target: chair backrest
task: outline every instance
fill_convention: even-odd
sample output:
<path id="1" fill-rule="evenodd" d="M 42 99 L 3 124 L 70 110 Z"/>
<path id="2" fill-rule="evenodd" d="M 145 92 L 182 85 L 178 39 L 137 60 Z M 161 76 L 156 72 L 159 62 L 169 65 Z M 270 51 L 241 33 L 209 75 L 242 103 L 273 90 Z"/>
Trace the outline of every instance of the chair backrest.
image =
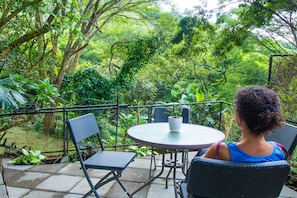
<path id="1" fill-rule="evenodd" d="M 192 195 L 199 197 L 200 196 L 204 197 L 237 198 L 239 197 L 254 198 L 278 197 L 290 170 L 290 165 L 286 160 L 270 162 L 254 163 L 242 163 L 218 160 L 200 157 L 196 157 L 192 160 L 187 183 L 187 192 Z"/>
<path id="2" fill-rule="evenodd" d="M 272 133 L 268 135 L 264 136 L 267 141 L 274 141 L 279 143 L 283 145 L 291 156 L 296 146 L 297 142 L 297 127 L 289 124 L 288 123 L 284 123 L 284 126 L 281 128 L 274 129 Z"/>
<path id="3" fill-rule="evenodd" d="M 168 122 L 168 117 L 169 115 L 164 112 L 166 112 L 166 108 L 158 107 L 157 106 L 154 110 L 154 122 Z"/>
<path id="4" fill-rule="evenodd" d="M 186 123 L 190 123 L 190 110 L 188 108 L 184 108 L 182 109 L 182 113 L 183 121 L 181 122 Z"/>
<path id="5" fill-rule="evenodd" d="M 168 122 L 168 117 L 169 115 L 164 112 L 166 112 L 166 108 L 160 107 L 156 107 L 154 110 L 154 120 L 155 124 L 157 122 Z M 182 112 L 181 116 L 183 117 L 183 123 L 189 123 L 190 114 L 190 110 L 188 108 L 184 108 L 183 107 Z"/>
<path id="6" fill-rule="evenodd" d="M 69 129 L 73 140 L 75 144 L 76 144 L 85 139 L 96 134 L 99 134 L 99 130 L 94 114 L 90 113 L 68 120 L 67 123 L 67 125 Z"/>

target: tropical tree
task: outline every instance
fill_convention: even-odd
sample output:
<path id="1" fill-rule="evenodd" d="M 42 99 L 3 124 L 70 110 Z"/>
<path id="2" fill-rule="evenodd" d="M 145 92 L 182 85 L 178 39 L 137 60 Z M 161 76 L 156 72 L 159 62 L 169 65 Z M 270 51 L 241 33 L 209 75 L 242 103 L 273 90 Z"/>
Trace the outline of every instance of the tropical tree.
<path id="1" fill-rule="evenodd" d="M 241 32 L 248 31 L 253 33 L 261 44 L 270 51 L 275 54 L 282 53 L 291 53 L 296 50 L 297 46 L 297 28 L 296 11 L 297 5 L 296 1 L 290 0 L 274 0 L 270 1 L 256 0 L 240 0 L 236 1 L 239 5 L 238 9 L 234 9 L 229 13 L 225 13 L 221 16 L 231 15 L 236 16 L 237 25 L 233 27 L 237 30 L 235 31 L 238 35 Z M 227 0 L 221 0 L 222 5 L 226 5 L 235 1 Z"/>
<path id="2" fill-rule="evenodd" d="M 72 1 L 64 0 L 35 0 L 31 1 L 13 0 L 8 0 L 1 3 L 0 20 L 0 53 L 3 69 L 9 69 L 13 73 L 17 71 L 21 72 L 28 78 L 41 80 L 48 78 L 58 91 L 62 88 L 64 73 L 74 73 L 79 59 L 82 53 L 96 34 L 100 34 L 109 22 L 118 18 L 122 18 L 122 20 L 148 20 L 150 17 L 149 13 L 157 12 L 156 0 L 152 1 L 146 0 L 112 0 L 104 1 L 96 0 L 80 1 L 76 0 Z M 45 120 L 53 120 L 54 114 L 47 114 Z M 56 106 L 56 104 L 51 104 L 51 106 Z"/>
<path id="3" fill-rule="evenodd" d="M 111 100 L 114 95 L 114 92 L 120 88 L 122 89 L 131 90 L 134 82 L 134 77 L 141 68 L 144 68 L 156 51 L 161 43 L 159 36 L 152 36 L 148 37 L 138 37 L 126 42 L 117 43 L 112 50 L 120 50 L 125 52 L 121 56 L 117 55 L 110 60 L 113 64 L 109 65 L 109 69 L 111 67 L 115 74 L 107 76 L 103 74 L 102 70 L 95 66 L 83 67 L 72 75 L 70 74 L 66 76 L 63 90 L 64 94 L 64 98 L 77 103 L 84 104 L 89 99 L 97 99 L 102 101 Z"/>
<path id="4" fill-rule="evenodd" d="M 242 0 L 237 2 L 239 5 L 238 9 L 234 9 L 229 13 L 223 13 L 219 19 L 220 24 L 227 28 L 226 18 L 230 19 L 232 17 L 234 31 L 230 34 L 233 38 L 239 35 L 238 39 L 245 38 L 247 34 L 240 34 L 243 32 L 248 32 L 255 39 L 257 43 L 264 47 L 260 50 L 259 48 L 255 48 L 261 53 L 271 57 L 275 55 L 282 58 L 271 59 L 270 65 L 273 72 L 272 74 L 272 80 L 269 85 L 269 86 L 277 91 L 281 98 L 285 112 L 286 117 L 290 119 L 295 119 L 295 115 L 296 107 L 294 106 L 295 90 L 294 91 L 295 81 L 294 77 L 295 71 L 294 67 L 296 67 L 295 63 L 296 59 L 295 55 L 297 48 L 297 3 L 293 0 L 274 0 L 270 1 L 256 0 Z M 232 1 L 227 0 L 221 0 L 222 5 L 226 5 Z M 268 64 L 268 56 L 267 58 L 267 66 Z M 273 62 L 272 60 L 277 60 Z"/>

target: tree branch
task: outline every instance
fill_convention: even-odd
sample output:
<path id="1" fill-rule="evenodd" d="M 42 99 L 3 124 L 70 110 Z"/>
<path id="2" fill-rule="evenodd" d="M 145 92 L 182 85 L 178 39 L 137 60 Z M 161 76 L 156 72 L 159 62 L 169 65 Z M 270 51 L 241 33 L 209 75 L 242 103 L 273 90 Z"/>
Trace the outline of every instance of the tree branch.
<path id="1" fill-rule="evenodd" d="M 43 0 L 36 0 L 31 2 L 29 1 L 24 1 L 21 7 L 18 9 L 12 12 L 11 14 L 6 17 L 7 16 L 3 13 L 1 18 L 0 21 L 0 28 L 1 28 L 5 25 L 13 18 L 22 11 L 26 8 L 33 5 L 38 4 Z M 5 11 L 8 12 L 8 10 Z"/>
<path id="2" fill-rule="evenodd" d="M 8 47 L 4 46 L 0 47 L 0 52 L 4 53 L 2 54 L 7 54 L 12 50 L 18 46 L 34 38 L 44 34 L 50 31 L 51 29 L 51 24 L 55 17 L 58 12 L 59 12 L 60 8 L 60 4 L 58 2 L 57 4 L 51 15 L 50 15 L 45 23 L 45 25 L 39 29 L 29 32 L 18 39 L 9 44 L 8 43 Z"/>

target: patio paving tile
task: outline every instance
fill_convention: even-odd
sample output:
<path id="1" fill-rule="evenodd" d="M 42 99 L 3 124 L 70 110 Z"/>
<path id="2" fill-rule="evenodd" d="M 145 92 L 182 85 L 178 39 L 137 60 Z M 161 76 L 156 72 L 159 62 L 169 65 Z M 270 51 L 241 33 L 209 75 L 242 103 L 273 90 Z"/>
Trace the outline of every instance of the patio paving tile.
<path id="1" fill-rule="evenodd" d="M 71 175 L 80 176 L 84 177 L 84 174 L 82 169 L 80 169 L 80 164 L 78 163 L 67 163 L 69 164 L 65 164 L 67 165 L 61 168 L 61 169 L 56 172 L 60 174 Z"/>
<path id="2" fill-rule="evenodd" d="M 30 168 L 30 171 L 35 172 L 51 173 L 56 173 L 62 170 L 63 168 L 64 167 L 68 165 L 69 164 L 53 164 L 55 165 L 49 164 L 45 164 L 47 165 L 36 166 L 32 166 L 34 167 Z"/>
<path id="3" fill-rule="evenodd" d="M 49 190 L 51 191 L 66 192 L 72 189 L 74 185 L 75 185 L 84 178 L 83 177 L 64 175 L 54 175 L 52 176 L 51 176 L 36 186 L 36 189 Z"/>
<path id="4" fill-rule="evenodd" d="M 151 184 L 151 185 L 148 192 L 147 197 L 148 198 L 161 198 L 159 197 L 166 198 L 173 198 L 174 196 L 174 187 L 172 185 L 168 186 L 168 189 L 164 188 L 164 185 L 162 184 Z"/>
<path id="5" fill-rule="evenodd" d="M 4 185 L 0 185 L 0 197 L 3 198 L 7 198 L 6 190 L 6 186 Z"/>
<path id="6" fill-rule="evenodd" d="M 19 187 L 24 188 L 33 188 L 45 179 L 50 176 L 50 175 L 46 173 L 34 172 L 24 172 L 18 173 L 15 175 L 13 175 L 13 170 L 9 170 L 11 178 L 7 177 L 6 178 L 7 174 L 4 174 L 5 181 L 6 185 L 11 186 Z"/>
<path id="7" fill-rule="evenodd" d="M 10 186 L 7 186 L 8 196 L 11 198 L 15 198 L 19 197 L 18 198 L 22 197 L 31 190 L 27 188 L 22 188 Z"/>
<path id="8" fill-rule="evenodd" d="M 65 195 L 65 193 L 55 192 L 51 192 L 39 190 L 33 190 L 23 196 L 21 197 L 24 198 L 63 198 Z"/>
<path id="9" fill-rule="evenodd" d="M 87 181 L 87 179 L 83 179 L 73 187 L 69 192 L 72 193 L 76 194 L 80 194 L 80 196 L 84 195 L 86 193 L 90 190 L 90 187 Z M 102 196 L 106 196 L 108 192 L 114 183 L 116 181 L 113 181 L 101 187 L 100 190 L 98 190 L 99 195 Z M 99 181 L 98 178 L 91 178 L 92 182 L 97 182 Z"/>

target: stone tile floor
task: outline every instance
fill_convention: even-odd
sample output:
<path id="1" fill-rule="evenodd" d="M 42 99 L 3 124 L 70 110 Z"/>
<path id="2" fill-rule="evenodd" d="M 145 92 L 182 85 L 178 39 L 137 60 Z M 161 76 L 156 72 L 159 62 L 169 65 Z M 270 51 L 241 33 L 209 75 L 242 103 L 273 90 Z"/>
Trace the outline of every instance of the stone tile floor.
<path id="1" fill-rule="evenodd" d="M 2 177 L 0 179 L 0 197 L 3 198 L 56 198 L 76 198 L 80 197 L 89 190 L 89 186 L 78 163 L 32 166 L 16 166 L 8 164 L 8 159 L 2 159 Z M 141 157 L 132 162 L 122 174 L 121 180 L 130 192 L 132 192 L 143 184 L 148 178 L 149 173 L 150 157 Z M 135 194 L 134 198 L 174 198 L 174 187 L 172 179 L 169 180 L 169 185 L 167 189 L 165 187 L 165 179 L 160 178 L 153 181 L 151 184 Z M 117 182 L 112 182 L 97 190 L 102 198 L 115 198 L 126 197 L 123 191 L 120 187 Z M 286 198 L 292 197 L 297 198 L 297 192 L 293 191 L 285 186 L 279 197 Z M 95 180 L 102 175 L 106 171 L 92 170 L 90 171 L 92 180 Z M 180 168 L 177 171 L 177 178 L 184 178 Z M 191 160 L 195 153 L 195 152 L 189 153 L 189 159 Z M 166 176 L 168 169 L 161 175 Z M 158 167 L 154 174 L 158 173 L 160 168 Z M 158 159 L 158 164 L 160 164 L 160 159 Z M 92 195 L 88 197 L 94 197 L 93 193 Z"/>

